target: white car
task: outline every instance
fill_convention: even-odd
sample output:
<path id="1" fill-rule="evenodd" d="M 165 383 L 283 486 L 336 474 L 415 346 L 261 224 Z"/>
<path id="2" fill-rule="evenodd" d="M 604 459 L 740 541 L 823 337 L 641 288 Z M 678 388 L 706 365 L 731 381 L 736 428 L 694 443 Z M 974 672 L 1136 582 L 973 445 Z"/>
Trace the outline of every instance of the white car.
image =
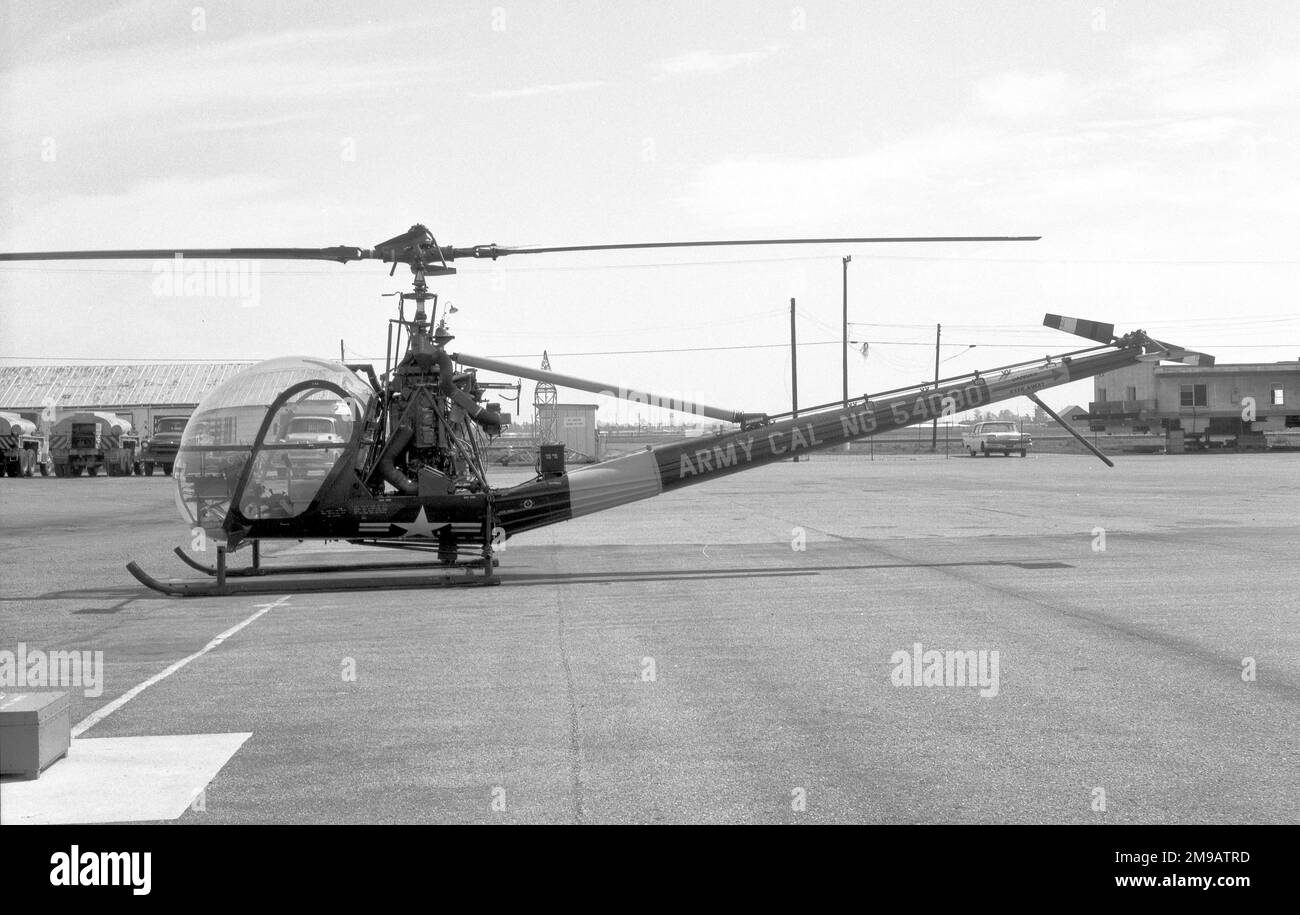
<path id="1" fill-rule="evenodd" d="M 963 445 L 969 452 L 972 457 L 982 455 L 986 457 L 995 452 L 1007 455 L 1017 451 L 1023 459 L 1032 443 L 1031 437 L 1027 434 L 1020 432 L 1015 423 L 1008 421 L 988 421 L 977 423 L 972 431 L 963 434 Z"/>

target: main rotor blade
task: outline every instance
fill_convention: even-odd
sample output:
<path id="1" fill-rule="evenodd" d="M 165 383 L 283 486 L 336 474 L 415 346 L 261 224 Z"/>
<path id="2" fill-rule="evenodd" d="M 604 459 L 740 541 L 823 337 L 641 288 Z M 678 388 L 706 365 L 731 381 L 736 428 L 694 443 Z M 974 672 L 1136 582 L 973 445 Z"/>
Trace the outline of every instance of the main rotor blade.
<path id="1" fill-rule="evenodd" d="M 494 244 L 442 249 L 451 258 L 496 258 L 504 255 L 647 249 L 773 245 L 830 244 L 982 242 L 1025 241 L 1038 241 L 1042 236 L 900 236 L 896 237 L 860 237 L 715 240 L 672 242 L 659 242 L 558 246 L 504 247 Z"/>
<path id="2" fill-rule="evenodd" d="M 156 260 L 176 258 L 274 260 L 323 260 L 341 263 L 365 260 L 429 265 L 461 258 L 494 259 L 508 255 L 621 250 L 825 244 L 927 243 L 968 242 L 1036 241 L 1042 236 L 925 236 L 747 239 L 655 242 L 559 246 L 510 247 L 493 244 L 465 247 L 439 246 L 425 227 L 417 224 L 406 232 L 371 249 L 343 246 L 319 248 L 143 249 L 117 249 L 0 253 L 0 262 L 21 261 L 140 259 Z"/>
<path id="3" fill-rule="evenodd" d="M 373 259 L 375 255 L 371 251 L 353 247 L 338 246 L 326 248 L 301 248 L 167 249 L 84 250 L 43 252 L 0 253 L 0 261 L 104 260 L 109 259 L 169 259 L 177 257 L 188 258 L 223 259 L 324 260 L 346 263 L 350 261 Z"/>

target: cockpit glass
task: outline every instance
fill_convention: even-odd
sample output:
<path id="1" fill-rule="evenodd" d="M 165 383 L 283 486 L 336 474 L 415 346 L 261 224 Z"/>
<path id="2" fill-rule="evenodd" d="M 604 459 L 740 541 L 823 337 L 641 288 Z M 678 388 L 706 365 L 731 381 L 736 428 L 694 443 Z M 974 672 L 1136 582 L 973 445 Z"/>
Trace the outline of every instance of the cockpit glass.
<path id="1" fill-rule="evenodd" d="M 179 504 L 191 521 L 219 538 L 233 503 L 249 521 L 297 517 L 314 502 L 325 482 L 347 454 L 358 422 L 368 414 L 374 394 L 370 386 L 341 364 L 319 359 L 288 357 L 254 365 L 212 391 L 202 401 L 186 426 L 174 472 Z"/>

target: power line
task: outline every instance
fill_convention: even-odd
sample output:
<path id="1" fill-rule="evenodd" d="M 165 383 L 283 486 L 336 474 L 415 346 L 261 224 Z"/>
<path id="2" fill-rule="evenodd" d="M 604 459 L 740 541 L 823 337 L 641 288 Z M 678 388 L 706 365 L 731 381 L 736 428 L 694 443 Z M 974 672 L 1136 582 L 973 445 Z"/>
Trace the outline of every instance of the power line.
<path id="1" fill-rule="evenodd" d="M 1268 266 L 1300 264 L 1300 260 L 1290 259 L 1280 259 L 1234 260 L 1230 259 L 1212 260 L 1172 259 L 1078 259 L 1056 258 L 1018 258 L 909 255 L 882 255 L 870 254 L 862 256 L 868 260 L 904 260 L 950 262 L 964 261 L 998 263 L 1054 265 L 1157 265 L 1180 266 Z"/>
<path id="2" fill-rule="evenodd" d="M 1239 326 L 1245 324 L 1282 323 L 1300 320 L 1300 314 L 1286 313 L 1277 313 L 1264 315 L 1217 318 L 1162 319 L 1154 321 L 1144 318 L 1125 318 L 1125 323 L 1132 325 L 1139 324 L 1186 327 L 1196 325 L 1216 325 Z M 1035 325 L 1015 324 L 962 324 L 952 323 L 950 327 L 964 329 L 995 330 L 1010 332 L 1040 332 L 1045 327 Z M 929 329 L 933 324 L 906 323 L 863 322 L 849 321 L 850 326 L 890 328 Z"/>

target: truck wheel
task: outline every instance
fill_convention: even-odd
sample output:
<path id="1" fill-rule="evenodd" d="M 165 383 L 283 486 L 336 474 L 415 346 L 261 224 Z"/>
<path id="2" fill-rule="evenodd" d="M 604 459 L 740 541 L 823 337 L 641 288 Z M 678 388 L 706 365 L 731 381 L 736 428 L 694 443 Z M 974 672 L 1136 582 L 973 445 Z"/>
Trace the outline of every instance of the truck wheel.
<path id="1" fill-rule="evenodd" d="M 975 458 L 977 456 L 976 451 L 972 448 L 969 449 L 969 454 L 971 458 Z"/>
<path id="2" fill-rule="evenodd" d="M 4 472 L 5 476 L 12 477 L 16 477 L 19 475 L 17 467 L 17 462 L 6 460 L 5 463 Z"/>
<path id="3" fill-rule="evenodd" d="M 48 477 L 50 470 L 50 465 L 47 463 L 39 463 L 40 475 L 43 477 Z"/>
<path id="4" fill-rule="evenodd" d="M 152 476 L 154 473 L 154 469 L 155 465 L 151 462 L 145 462 L 143 465 L 143 472 L 145 476 Z"/>
<path id="5" fill-rule="evenodd" d="M 80 477 L 83 468 L 81 466 L 70 463 L 67 469 L 67 475 L 69 478 L 74 477 Z"/>
<path id="6" fill-rule="evenodd" d="M 91 477 L 97 476 L 99 471 L 99 465 L 91 464 L 87 469 L 87 475 Z"/>
<path id="7" fill-rule="evenodd" d="M 164 463 L 162 466 L 164 474 L 169 476 L 172 474 L 174 465 L 171 463 Z"/>
<path id="8" fill-rule="evenodd" d="M 987 458 L 989 456 L 989 452 L 986 445 L 981 445 L 981 452 L 983 456 Z"/>

